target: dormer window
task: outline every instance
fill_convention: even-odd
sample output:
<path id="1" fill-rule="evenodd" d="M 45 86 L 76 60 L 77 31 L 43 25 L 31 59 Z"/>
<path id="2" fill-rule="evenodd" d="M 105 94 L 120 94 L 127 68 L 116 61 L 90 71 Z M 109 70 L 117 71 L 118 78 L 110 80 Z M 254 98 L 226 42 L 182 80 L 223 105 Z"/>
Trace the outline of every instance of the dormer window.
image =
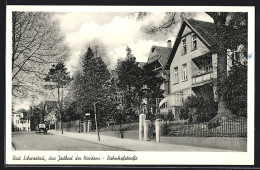
<path id="1" fill-rule="evenodd" d="M 183 55 L 187 53 L 187 47 L 186 42 L 186 38 L 183 38 L 182 42 L 183 50 L 182 48 L 182 53 Z"/>
<path id="2" fill-rule="evenodd" d="M 197 48 L 197 37 L 194 33 L 192 36 L 192 50 L 196 50 Z"/>

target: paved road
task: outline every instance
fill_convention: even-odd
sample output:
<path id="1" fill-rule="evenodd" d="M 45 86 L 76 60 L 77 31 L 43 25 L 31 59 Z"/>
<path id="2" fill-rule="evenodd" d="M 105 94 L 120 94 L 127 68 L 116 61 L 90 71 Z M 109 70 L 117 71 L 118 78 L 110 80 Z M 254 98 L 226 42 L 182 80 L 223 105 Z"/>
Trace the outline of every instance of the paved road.
<path id="1" fill-rule="evenodd" d="M 18 132 L 12 134 L 12 141 L 13 145 L 16 150 L 47 150 L 54 151 L 52 150 L 63 151 L 70 151 L 68 150 L 79 151 L 124 151 L 125 149 L 118 148 L 95 143 L 89 142 L 83 140 L 70 138 L 69 137 L 52 135 L 53 134 L 48 133 L 47 135 L 41 134 L 37 134 L 34 132 Z"/>

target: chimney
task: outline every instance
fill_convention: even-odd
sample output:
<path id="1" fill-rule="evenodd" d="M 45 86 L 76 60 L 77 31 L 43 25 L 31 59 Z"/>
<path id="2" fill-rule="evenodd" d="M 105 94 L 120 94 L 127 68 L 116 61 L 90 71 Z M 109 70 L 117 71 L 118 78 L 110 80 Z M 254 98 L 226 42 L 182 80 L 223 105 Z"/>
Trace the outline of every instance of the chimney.
<path id="1" fill-rule="evenodd" d="M 168 40 L 167 42 L 167 46 L 168 48 L 172 48 L 172 44 L 171 40 Z"/>

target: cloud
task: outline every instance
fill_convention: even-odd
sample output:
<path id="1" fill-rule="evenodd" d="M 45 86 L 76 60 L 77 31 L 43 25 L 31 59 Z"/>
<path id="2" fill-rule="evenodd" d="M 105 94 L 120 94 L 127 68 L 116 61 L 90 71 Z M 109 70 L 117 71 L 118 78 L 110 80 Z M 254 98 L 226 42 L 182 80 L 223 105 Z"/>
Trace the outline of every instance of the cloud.
<path id="1" fill-rule="evenodd" d="M 59 20 L 62 32 L 65 34 L 65 43 L 69 46 L 71 53 L 71 57 L 65 62 L 68 69 L 72 74 L 78 69 L 79 60 L 81 55 L 85 53 L 87 49 L 87 44 L 90 44 L 94 40 L 100 41 L 106 48 L 110 63 L 108 68 L 113 69 L 119 59 L 125 58 L 126 54 L 125 50 L 128 45 L 131 48 L 133 53 L 138 61 L 146 62 L 147 60 L 150 49 L 153 45 L 166 46 L 167 40 L 171 39 L 174 44 L 175 36 L 179 29 L 179 25 L 174 27 L 174 31 L 170 33 L 155 35 L 147 35 L 142 30 L 144 25 L 150 24 L 157 25 L 164 19 L 165 13 L 160 12 L 156 13 L 150 13 L 144 20 L 138 21 L 128 13 L 123 12 L 119 13 L 105 12 L 107 13 L 60 13 L 55 18 Z M 212 22 L 214 20 L 204 13 L 196 13 L 195 19 Z"/>
<path id="2" fill-rule="evenodd" d="M 86 44 L 88 44 L 92 41 L 96 39 L 103 43 L 107 50 L 108 56 L 110 58 L 111 64 L 108 68 L 114 68 L 118 59 L 125 58 L 126 54 L 126 46 L 129 46 L 136 57 L 138 61 L 143 61 L 143 62 L 147 60 L 149 51 L 152 45 L 166 46 L 167 38 L 162 41 L 161 39 L 166 37 L 149 36 L 141 31 L 142 26 L 151 22 L 158 24 L 164 16 L 164 13 L 153 13 L 146 18 L 146 19 L 142 21 L 138 21 L 134 18 L 129 17 L 126 13 L 112 13 L 114 14 L 106 13 L 97 13 L 99 14 L 86 13 L 83 15 L 80 13 L 68 13 L 58 17 L 60 21 L 61 29 L 66 36 L 65 41 L 69 47 L 71 51 L 71 56 L 66 63 L 69 71 L 73 73 L 77 69 L 78 65 L 79 56 L 86 52 L 87 49 Z M 108 18 L 101 21 L 97 21 L 96 19 L 90 20 L 90 16 L 100 16 L 97 18 Z"/>

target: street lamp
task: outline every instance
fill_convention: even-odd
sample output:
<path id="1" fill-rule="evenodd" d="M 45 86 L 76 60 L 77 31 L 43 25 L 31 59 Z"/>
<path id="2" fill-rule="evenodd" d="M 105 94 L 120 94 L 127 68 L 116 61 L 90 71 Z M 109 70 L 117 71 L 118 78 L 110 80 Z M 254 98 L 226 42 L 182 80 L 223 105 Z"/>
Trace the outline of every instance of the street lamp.
<path id="1" fill-rule="evenodd" d="M 86 117 L 88 117 L 89 116 L 90 118 L 90 113 L 86 113 L 85 116 Z"/>

